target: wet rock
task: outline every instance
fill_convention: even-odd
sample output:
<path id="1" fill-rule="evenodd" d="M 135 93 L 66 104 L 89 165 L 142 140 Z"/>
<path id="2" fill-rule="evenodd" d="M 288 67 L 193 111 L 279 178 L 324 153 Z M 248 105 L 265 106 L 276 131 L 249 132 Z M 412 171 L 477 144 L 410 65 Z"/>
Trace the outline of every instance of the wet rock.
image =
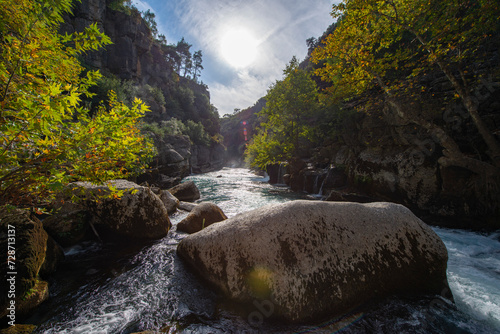
<path id="1" fill-rule="evenodd" d="M 179 204 L 178 208 L 185 211 L 191 212 L 197 205 L 198 204 L 193 203 L 180 201 Z"/>
<path id="2" fill-rule="evenodd" d="M 8 314 L 7 306 L 12 298 L 8 297 L 12 289 L 8 279 L 14 277 L 15 288 L 16 316 L 26 313 L 38 305 L 46 299 L 49 293 L 39 293 L 38 297 L 30 299 L 31 308 L 21 308 L 21 304 L 31 293 L 34 288 L 40 283 L 39 278 L 39 273 L 43 264 L 46 259 L 46 252 L 48 236 L 39 220 L 31 215 L 29 211 L 17 209 L 7 209 L 3 206 L 0 211 L 0 224 L 1 228 L 0 237 L 0 246 L 6 256 L 0 265 L 0 271 L 2 282 L 0 290 L 0 319 Z M 11 246 L 10 250 L 15 250 L 11 258 L 7 258 L 9 246 Z M 37 287 L 36 291 L 46 290 L 46 282 L 45 289 L 40 289 L 41 285 Z M 13 277 L 9 272 L 17 272 Z"/>
<path id="3" fill-rule="evenodd" d="M 193 202 L 194 201 L 198 199 L 200 199 L 200 194 L 199 190 L 193 181 L 187 181 L 167 190 L 174 196 L 181 201 Z"/>
<path id="4" fill-rule="evenodd" d="M 71 246 L 88 238 L 89 232 L 89 212 L 78 206 L 74 205 L 71 203 L 67 203 L 61 207 L 56 214 L 50 216 L 43 220 L 43 226 L 49 235 L 53 237 L 55 241 L 64 247 Z"/>
<path id="5" fill-rule="evenodd" d="M 15 326 L 11 326 L 7 328 L 3 329 L 0 330 L 0 334 L 29 334 L 33 333 L 36 329 L 36 326 L 27 324 L 28 325 L 22 324 L 17 324 L 17 322 Z"/>
<path id="6" fill-rule="evenodd" d="M 158 239 L 166 236 L 171 225 L 168 215 L 167 209 L 160 198 L 152 192 L 150 188 L 140 186 L 132 182 L 124 180 L 114 180 L 109 183 L 118 190 L 124 192 L 121 197 L 99 197 L 110 193 L 108 186 L 104 185 L 96 185 L 85 182 L 79 182 L 72 184 L 73 192 L 78 194 L 84 198 L 83 205 L 90 211 L 94 223 L 100 225 L 115 235 L 138 239 Z"/>
<path id="7" fill-rule="evenodd" d="M 43 277 L 47 277 L 56 271 L 59 264 L 64 260 L 65 256 L 63 250 L 59 244 L 49 235 L 47 241 L 46 252 L 46 256 L 39 273 Z"/>
<path id="8" fill-rule="evenodd" d="M 241 214 L 211 226 L 182 240 L 176 250 L 199 274 L 230 297 L 255 308 L 255 302 L 266 303 L 273 316 L 283 317 L 290 321 L 296 321 L 342 314 L 373 298 L 397 294 L 439 294 L 447 285 L 446 276 L 447 254 L 446 248 L 438 236 L 426 225 L 403 206 L 390 203 L 372 203 L 368 204 L 325 202 L 295 201 L 284 204 L 269 206 Z"/>
<path id="9" fill-rule="evenodd" d="M 29 314 L 35 310 L 42 303 L 49 298 L 49 292 L 48 283 L 45 281 L 36 281 L 34 287 L 27 292 L 24 296 L 17 300 L 16 305 L 16 316 L 24 316 Z"/>
<path id="10" fill-rule="evenodd" d="M 159 194 L 159 198 L 161 199 L 165 206 L 169 214 L 173 213 L 176 211 L 180 201 L 169 192 L 170 191 L 165 190 L 161 190 Z"/>
<path id="11" fill-rule="evenodd" d="M 376 202 L 376 199 L 371 198 L 367 196 L 353 193 L 345 193 L 338 191 L 331 191 L 327 198 L 326 197 L 326 201 L 345 202 L 367 203 Z"/>
<path id="12" fill-rule="evenodd" d="M 217 205 L 207 202 L 198 204 L 196 207 L 194 207 L 188 216 L 180 222 L 178 223 L 177 228 L 178 231 L 186 232 L 191 234 L 200 231 L 208 226 L 221 221 L 222 221 L 228 218 L 221 209 Z"/>

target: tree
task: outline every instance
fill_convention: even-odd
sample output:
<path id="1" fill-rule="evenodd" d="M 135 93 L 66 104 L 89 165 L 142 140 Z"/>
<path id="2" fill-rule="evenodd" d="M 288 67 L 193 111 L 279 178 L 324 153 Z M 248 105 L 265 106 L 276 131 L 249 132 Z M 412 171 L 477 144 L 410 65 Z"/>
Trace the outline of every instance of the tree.
<path id="1" fill-rule="evenodd" d="M 265 120 L 261 125 L 261 129 L 256 138 L 249 146 L 247 155 L 249 160 L 262 167 L 262 163 L 267 159 L 269 164 L 278 159 L 286 160 L 301 154 L 301 149 L 306 148 L 306 144 L 314 140 L 314 130 L 310 120 L 314 115 L 319 106 L 317 89 L 315 83 L 306 71 L 299 69 L 299 62 L 294 56 L 284 71 L 285 78 L 271 86 L 265 98 L 267 102 L 265 107 L 259 114 Z"/>
<path id="2" fill-rule="evenodd" d="M 176 51 L 179 56 L 178 62 L 177 65 L 177 71 L 181 76 L 181 71 L 183 68 L 184 72 L 184 77 L 189 73 L 192 67 L 192 62 L 191 58 L 192 56 L 190 50 L 192 46 L 192 45 L 187 43 L 184 38 L 183 36 L 179 42 L 178 42 L 176 47 Z"/>
<path id="3" fill-rule="evenodd" d="M 148 9 L 146 12 L 143 12 L 143 18 L 150 29 L 153 36 L 154 37 L 156 37 L 158 33 L 157 24 L 155 18 L 155 14 Z"/>
<path id="4" fill-rule="evenodd" d="M 167 45 L 167 41 L 165 35 L 161 34 L 159 34 L 157 40 L 158 44 L 159 42 L 161 46 L 165 46 Z"/>
<path id="5" fill-rule="evenodd" d="M 197 82 L 197 78 L 201 75 L 201 70 L 203 70 L 204 69 L 202 65 L 202 52 L 203 51 L 199 50 L 194 53 L 193 58 L 194 67 L 193 72 L 193 80 Z"/>
<path id="6" fill-rule="evenodd" d="M 101 75 L 94 70 L 85 73 L 77 58 L 86 52 L 97 49 L 110 43 L 109 38 L 100 32 L 95 24 L 86 28 L 84 32 L 62 35 L 58 34 L 58 26 L 63 20 L 63 15 L 70 12 L 72 0 L 47 0 L 42 2 L 26 0 L 4 0 L 0 12 L 0 120 L 0 202 L 28 206 L 39 205 L 51 200 L 69 182 L 80 180 L 98 183 L 115 178 L 123 178 L 132 173 L 142 170 L 153 152 L 153 144 L 140 135 L 137 123 L 147 109 L 140 100 L 135 100 L 131 109 L 117 101 L 115 94 L 111 92 L 108 104 L 103 104 L 92 117 L 90 111 L 81 105 L 82 98 L 91 98 L 89 89 Z"/>
<path id="7" fill-rule="evenodd" d="M 307 39 L 306 42 L 308 49 L 308 54 L 311 54 L 316 47 L 318 46 L 319 42 L 315 37 L 311 37 Z"/>
<path id="8" fill-rule="evenodd" d="M 498 2 L 493 0 L 461 0 L 457 1 L 417 0 L 348 0 L 333 6 L 333 15 L 340 20 L 335 31 L 327 37 L 324 47 L 316 49 L 312 57 L 316 63 L 323 61 L 325 65 L 316 71 L 323 79 L 335 83 L 328 91 L 340 97 L 345 97 L 362 92 L 374 85 L 378 85 L 385 93 L 388 101 L 393 107 L 399 117 L 419 125 L 426 129 L 437 139 L 444 149 L 440 163 L 444 166 L 450 165 L 464 167 L 479 174 L 486 173 L 492 177 L 496 175 L 500 166 L 500 146 L 489 129 L 479 117 L 478 104 L 472 97 L 478 77 L 474 75 L 473 59 L 478 56 L 478 51 L 492 33 L 496 31 L 499 8 Z M 421 115 L 409 112 L 396 98 L 399 89 L 421 73 L 437 66 L 451 82 L 456 94 L 462 101 L 489 149 L 490 163 L 464 155 L 455 141 L 443 128 Z M 406 76 L 406 82 L 399 81 L 401 74 Z"/>

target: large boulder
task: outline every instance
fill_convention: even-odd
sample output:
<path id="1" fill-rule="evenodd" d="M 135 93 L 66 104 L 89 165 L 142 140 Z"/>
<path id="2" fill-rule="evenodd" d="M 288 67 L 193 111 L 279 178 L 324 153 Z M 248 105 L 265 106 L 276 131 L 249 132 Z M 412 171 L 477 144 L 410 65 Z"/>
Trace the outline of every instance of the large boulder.
<path id="1" fill-rule="evenodd" d="M 86 182 L 79 182 L 72 184 L 72 192 L 79 195 L 83 200 L 82 204 L 89 210 L 92 216 L 94 224 L 100 225 L 113 234 L 131 238 L 142 239 L 157 239 L 166 236 L 171 225 L 166 207 L 160 198 L 152 192 L 150 188 L 140 186 L 132 182 L 124 180 L 113 180 L 108 183 L 118 191 L 123 191 L 122 196 L 109 196 L 110 192 L 108 185 L 97 185 Z"/>
<path id="2" fill-rule="evenodd" d="M 43 226 L 50 236 L 51 236 L 60 244 L 64 247 L 71 246 L 88 238 L 89 232 L 89 221 L 90 217 L 89 212 L 84 209 L 80 206 L 75 205 L 69 202 L 65 202 L 60 208 L 58 208 L 56 213 L 43 220 Z"/>
<path id="3" fill-rule="evenodd" d="M 430 228 L 403 206 L 390 203 L 372 203 L 368 204 L 306 201 L 293 201 L 285 204 L 269 206 L 235 216 L 187 237 L 180 242 L 177 251 L 199 274 L 230 297 L 253 305 L 266 303 L 268 313 L 293 321 L 342 314 L 373 298 L 397 294 L 439 294 L 447 285 L 446 275 L 447 251 L 442 241 Z"/>
<path id="4" fill-rule="evenodd" d="M 39 280 L 39 275 L 45 262 L 47 272 L 56 267 L 54 258 L 49 258 L 55 251 L 51 249 L 50 254 L 47 253 L 47 244 L 49 237 L 43 228 L 42 223 L 27 210 L 9 209 L 2 207 L 0 211 L 0 246 L 5 257 L 0 265 L 0 271 L 2 282 L 0 292 L 0 318 L 13 315 L 8 308 L 13 302 L 15 306 L 14 316 L 24 316 L 48 298 L 48 287 L 47 283 Z"/>
<path id="5" fill-rule="evenodd" d="M 160 190 L 159 197 L 161 199 L 165 206 L 169 214 L 174 213 L 177 209 L 179 205 L 180 201 L 169 192 L 166 190 Z"/>
<path id="6" fill-rule="evenodd" d="M 220 222 L 228 218 L 221 209 L 216 205 L 212 203 L 208 202 L 203 202 L 194 207 L 185 219 L 178 223 L 176 230 L 189 233 L 195 233 L 203 229 L 212 224 Z"/>
<path id="7" fill-rule="evenodd" d="M 174 196 L 181 201 L 193 202 L 194 201 L 198 199 L 200 199 L 200 194 L 199 190 L 193 181 L 187 181 L 167 190 Z"/>

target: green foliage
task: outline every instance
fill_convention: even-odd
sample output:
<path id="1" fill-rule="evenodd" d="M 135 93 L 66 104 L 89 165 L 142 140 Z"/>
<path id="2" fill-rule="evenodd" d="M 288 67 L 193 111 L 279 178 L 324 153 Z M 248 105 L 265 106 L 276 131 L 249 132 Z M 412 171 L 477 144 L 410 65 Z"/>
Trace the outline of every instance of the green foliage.
<path id="1" fill-rule="evenodd" d="M 479 62 L 488 67 L 488 57 L 486 52 L 481 55 L 488 40 L 499 32 L 498 17 L 500 6 L 497 0 L 466 0 L 462 1 L 444 0 L 347 0 L 333 6 L 333 15 L 341 20 L 333 33 L 326 38 L 324 46 L 317 49 L 313 54 L 313 61 L 324 64 L 315 73 L 333 84 L 328 90 L 330 94 L 341 100 L 363 92 L 376 85 L 382 89 L 399 117 L 419 125 L 438 136 L 450 163 L 464 165 L 465 158 L 456 143 L 432 122 L 418 114 L 409 114 L 402 106 L 398 106 L 395 98 L 397 94 L 416 95 L 412 85 L 418 84 L 418 76 L 429 70 L 440 70 L 450 82 L 455 92 L 455 96 L 461 99 L 488 148 L 488 154 L 496 167 L 500 167 L 500 145 L 480 116 L 478 110 L 478 102 L 472 93 L 479 88 L 480 82 L 476 69 Z"/>
<path id="2" fill-rule="evenodd" d="M 123 12 L 129 15 L 133 12 L 135 12 L 139 13 L 138 9 L 133 5 L 131 0 L 113 0 L 107 5 L 110 9 L 118 11 Z"/>
<path id="3" fill-rule="evenodd" d="M 111 91 L 115 92 L 117 100 L 125 104 L 131 108 L 135 99 L 138 98 L 142 100 L 146 105 L 153 107 L 160 108 L 166 105 L 166 101 L 162 91 L 158 87 L 154 87 L 147 84 L 143 85 L 137 85 L 133 80 L 121 80 L 111 75 L 107 76 L 103 76 L 98 80 L 96 85 L 90 88 L 90 92 L 94 93 L 89 106 L 94 112 L 102 103 L 107 104 L 108 102 L 108 96 Z"/>
<path id="4" fill-rule="evenodd" d="M 307 72 L 301 69 L 295 56 L 284 71 L 285 78 L 271 86 L 265 98 L 267 102 L 265 107 L 260 113 L 264 120 L 259 133 L 250 144 L 247 150 L 247 160 L 253 166 L 261 167 L 266 160 L 268 162 L 286 160 L 301 153 L 300 151 L 306 149 L 310 143 L 315 140 L 315 132 L 311 122 L 320 107 L 318 99 L 318 94 L 316 85 Z"/>
<path id="5" fill-rule="evenodd" d="M 142 16 L 144 20 L 150 29 L 153 36 L 154 37 L 156 37 L 158 34 L 157 24 L 155 18 L 155 14 L 148 9 L 146 12 L 143 12 Z"/>
<path id="6" fill-rule="evenodd" d="M 63 21 L 63 16 L 70 11 L 72 1 L 64 0 L 38 2 L 26 0 L 4 0 L 0 10 L 0 60 L 0 198 L 3 203 L 30 206 L 49 201 L 69 182 L 79 180 L 99 183 L 109 179 L 126 177 L 131 173 L 140 171 L 153 153 L 152 143 L 140 135 L 137 123 L 148 109 L 140 100 L 134 100 L 130 108 L 117 100 L 116 94 L 111 91 L 107 103 L 100 106 L 93 114 L 80 103 L 82 99 L 93 97 L 89 89 L 101 76 L 96 70 L 84 73 L 77 57 L 88 51 L 95 50 L 110 43 L 110 39 L 100 32 L 94 23 L 83 32 L 63 36 L 58 33 L 58 24 Z"/>
<path id="7" fill-rule="evenodd" d="M 221 140 L 220 135 L 212 138 L 209 136 L 201 122 L 194 122 L 193 120 L 189 120 L 184 123 L 180 120 L 175 118 L 172 118 L 167 121 L 147 123 L 143 122 L 140 126 L 142 133 L 149 133 L 154 136 L 162 137 L 166 135 L 187 135 L 193 143 L 206 146 L 210 145 L 212 141 L 216 142 Z"/>
<path id="8" fill-rule="evenodd" d="M 192 120 L 188 120 L 186 123 L 186 127 L 185 134 L 188 135 L 193 143 L 208 146 L 210 143 L 211 139 L 205 129 L 202 123 L 200 122 L 195 122 Z"/>
<path id="9" fill-rule="evenodd" d="M 245 160 L 250 166 L 259 168 L 264 171 L 267 165 L 279 162 L 284 161 L 288 158 L 288 154 L 290 150 L 290 145 L 279 141 L 271 134 L 261 129 L 252 139 L 245 152 Z"/>

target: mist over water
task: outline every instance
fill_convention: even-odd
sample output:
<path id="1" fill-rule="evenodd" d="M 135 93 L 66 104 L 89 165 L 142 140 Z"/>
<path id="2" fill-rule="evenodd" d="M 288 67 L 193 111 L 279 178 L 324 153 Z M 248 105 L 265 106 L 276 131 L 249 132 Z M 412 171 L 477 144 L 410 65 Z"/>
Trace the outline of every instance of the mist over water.
<path id="1" fill-rule="evenodd" d="M 326 319 L 322 322 L 298 325 L 284 324 L 262 317 L 264 321 L 257 323 L 246 313 L 210 289 L 192 273 L 176 255 L 176 246 L 185 235 L 177 232 L 175 226 L 188 213 L 178 213 L 171 217 L 174 226 L 166 238 L 145 246 L 101 245 L 97 243 L 86 243 L 66 250 L 67 262 L 50 281 L 51 297 L 27 323 L 41 324 L 36 333 L 130 333 L 145 330 L 156 330 L 168 333 L 331 333 L 339 331 L 343 333 L 500 333 L 500 234 L 484 235 L 465 231 L 437 228 L 433 228 L 443 240 L 449 252 L 448 279 L 457 305 L 448 304 L 441 296 L 428 296 L 416 299 L 397 297 L 371 303 L 353 311 L 342 318 Z M 290 192 L 287 188 L 270 186 L 263 178 L 242 169 L 224 169 L 221 171 L 188 177 L 199 186 L 203 201 L 210 201 L 219 205 L 228 217 L 269 204 L 280 203 L 307 196 Z"/>

